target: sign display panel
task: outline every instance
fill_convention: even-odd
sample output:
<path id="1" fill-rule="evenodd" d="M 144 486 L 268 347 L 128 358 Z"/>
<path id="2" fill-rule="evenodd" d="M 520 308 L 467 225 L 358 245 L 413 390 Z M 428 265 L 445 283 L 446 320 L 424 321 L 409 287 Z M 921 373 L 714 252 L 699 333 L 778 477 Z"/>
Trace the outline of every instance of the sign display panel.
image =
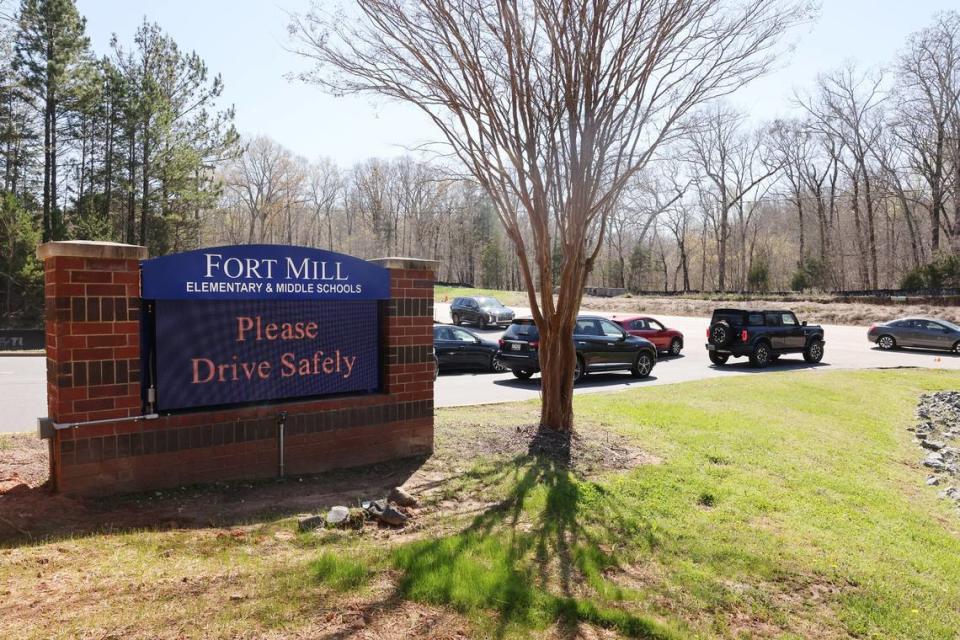
<path id="1" fill-rule="evenodd" d="M 379 301 L 390 297 L 389 270 L 357 258 L 312 248 L 277 245 L 243 245 L 210 248 L 160 257 L 141 262 L 142 298 L 154 301 L 143 335 L 150 336 L 144 350 L 143 370 L 149 375 L 157 410 L 172 410 L 349 393 L 376 392 L 380 386 Z"/>
<path id="2" fill-rule="evenodd" d="M 158 409 L 166 410 L 345 393 L 377 391 L 379 384 L 378 313 L 376 301 L 338 302 L 306 301 L 193 301 L 188 304 L 178 301 L 161 300 L 156 302 L 155 321 L 156 343 L 156 404 Z"/>

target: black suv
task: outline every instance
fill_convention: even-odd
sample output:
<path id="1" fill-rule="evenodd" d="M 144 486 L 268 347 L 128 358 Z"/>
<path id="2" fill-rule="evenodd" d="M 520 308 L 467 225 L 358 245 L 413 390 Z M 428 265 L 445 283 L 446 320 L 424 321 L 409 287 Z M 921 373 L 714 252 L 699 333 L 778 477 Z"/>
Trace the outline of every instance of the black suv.
<path id="1" fill-rule="evenodd" d="M 454 325 L 459 325 L 465 322 L 473 324 L 479 327 L 506 325 L 513 321 L 515 315 L 513 311 L 493 297 L 459 297 L 454 299 L 450 307 L 451 318 Z"/>
<path id="2" fill-rule="evenodd" d="M 731 356 L 738 357 L 748 356 L 752 365 L 761 369 L 777 359 L 783 354 L 792 353 L 802 353 L 805 360 L 810 363 L 820 362 L 824 353 L 824 332 L 821 327 L 798 322 L 794 313 L 787 310 L 753 311 L 734 309 L 718 309 L 713 312 L 711 323 L 707 331 L 707 350 L 711 361 L 716 365 L 724 365 Z"/>
<path id="3" fill-rule="evenodd" d="M 575 383 L 591 372 L 602 372 L 628 369 L 635 377 L 647 377 L 656 363 L 657 349 L 651 342 L 643 338 L 630 335 L 614 322 L 602 317 L 588 316 L 578 316 L 573 337 L 576 350 L 577 360 L 574 372 Z M 538 358 L 539 338 L 538 330 L 532 319 L 517 319 L 512 322 L 499 342 L 500 350 L 498 357 L 503 366 L 510 368 L 514 376 L 520 379 L 527 379 L 540 370 Z"/>

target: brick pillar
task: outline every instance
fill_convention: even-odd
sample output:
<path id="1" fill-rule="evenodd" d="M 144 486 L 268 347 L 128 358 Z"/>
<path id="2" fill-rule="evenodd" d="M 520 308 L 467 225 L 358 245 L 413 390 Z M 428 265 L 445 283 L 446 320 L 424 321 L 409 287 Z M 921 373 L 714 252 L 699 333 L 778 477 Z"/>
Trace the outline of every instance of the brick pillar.
<path id="1" fill-rule="evenodd" d="M 389 269 L 391 276 L 391 297 L 387 315 L 386 338 L 388 347 L 385 391 L 399 402 L 424 401 L 429 403 L 429 426 L 424 425 L 412 435 L 415 443 L 425 445 L 432 451 L 433 433 L 433 380 L 434 366 L 432 356 L 433 340 L 434 284 L 437 261 L 407 258 L 384 258 L 372 261 Z"/>
<path id="2" fill-rule="evenodd" d="M 37 255 L 45 264 L 45 320 L 47 367 L 48 418 L 55 423 L 64 424 L 138 415 L 141 411 L 140 374 L 140 290 L 139 261 L 147 256 L 146 247 L 104 242 L 67 241 L 44 243 L 37 248 Z M 51 480 L 58 485 L 55 456 L 59 455 L 63 431 L 55 431 L 51 444 Z"/>

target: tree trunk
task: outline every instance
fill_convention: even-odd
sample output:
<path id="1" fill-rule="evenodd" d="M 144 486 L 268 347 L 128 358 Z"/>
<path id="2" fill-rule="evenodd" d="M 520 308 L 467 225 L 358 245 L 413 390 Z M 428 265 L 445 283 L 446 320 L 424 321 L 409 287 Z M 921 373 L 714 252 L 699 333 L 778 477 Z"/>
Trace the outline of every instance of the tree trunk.
<path id="1" fill-rule="evenodd" d="M 149 208 L 149 155 L 150 151 L 149 144 L 149 118 L 145 118 L 144 124 L 142 146 L 142 160 L 141 164 L 142 178 L 142 196 L 141 209 L 140 232 L 140 244 L 145 247 L 147 243 Z"/>
<path id="2" fill-rule="evenodd" d="M 49 200 L 51 231 L 51 239 L 56 240 L 61 240 L 61 216 L 58 209 L 57 202 L 58 187 L 57 166 L 58 161 L 57 144 L 56 102 L 52 100 L 51 105 L 50 142 L 50 196 Z"/>
<path id="3" fill-rule="evenodd" d="M 875 223 L 875 212 L 871 181 L 864 163 L 863 169 L 865 202 L 867 215 L 868 246 L 870 262 L 870 270 L 871 282 L 868 288 L 877 288 L 878 284 L 878 262 Z"/>
<path id="4" fill-rule="evenodd" d="M 127 242 L 131 244 L 135 243 L 136 216 L 135 203 L 136 164 L 135 133 L 135 129 L 131 128 L 129 132 L 129 141 L 127 163 L 128 178 L 127 191 L 127 219 L 126 230 Z"/>
<path id="5" fill-rule="evenodd" d="M 51 156 L 51 122 L 52 102 L 48 94 L 44 115 L 44 168 L 42 238 L 44 243 L 53 240 L 51 212 L 51 184 L 50 180 Z"/>

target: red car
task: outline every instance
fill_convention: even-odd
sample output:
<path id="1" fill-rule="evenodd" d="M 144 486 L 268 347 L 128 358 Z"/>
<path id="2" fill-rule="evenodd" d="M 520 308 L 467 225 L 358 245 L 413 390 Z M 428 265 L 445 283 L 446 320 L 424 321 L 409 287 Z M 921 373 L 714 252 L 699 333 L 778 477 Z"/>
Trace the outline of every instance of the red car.
<path id="1" fill-rule="evenodd" d="M 615 315 L 610 318 L 632 335 L 644 338 L 652 342 L 659 351 L 668 353 L 674 356 L 679 355 L 683 347 L 683 334 L 678 330 L 666 328 L 663 324 L 654 318 L 647 316 L 621 316 Z"/>

